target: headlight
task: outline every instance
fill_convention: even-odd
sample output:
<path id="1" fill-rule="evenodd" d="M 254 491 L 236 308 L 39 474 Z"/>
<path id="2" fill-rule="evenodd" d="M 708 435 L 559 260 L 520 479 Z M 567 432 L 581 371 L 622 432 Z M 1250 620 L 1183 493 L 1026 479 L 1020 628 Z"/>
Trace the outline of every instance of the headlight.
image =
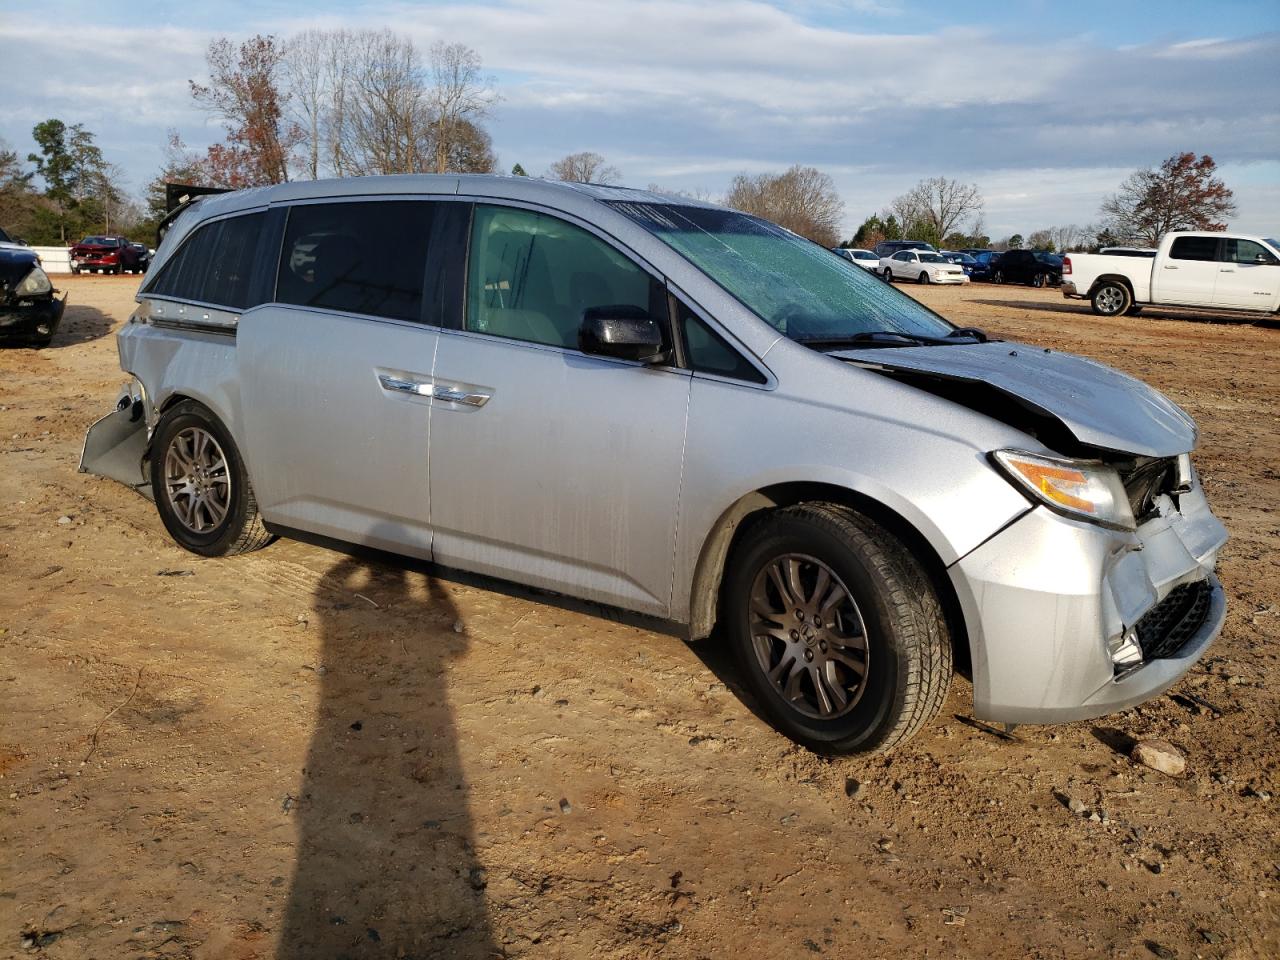
<path id="1" fill-rule="evenodd" d="M 53 289 L 48 277 L 40 266 L 35 266 L 17 286 L 14 290 L 14 294 L 19 297 L 25 297 L 36 296 L 50 293 Z"/>
<path id="2" fill-rule="evenodd" d="M 993 457 L 1011 481 L 1038 500 L 1059 513 L 1114 528 L 1133 531 L 1136 525 L 1126 492 L 1116 470 L 1097 462 L 1047 457 L 1015 450 L 1002 450 L 994 452 Z"/>

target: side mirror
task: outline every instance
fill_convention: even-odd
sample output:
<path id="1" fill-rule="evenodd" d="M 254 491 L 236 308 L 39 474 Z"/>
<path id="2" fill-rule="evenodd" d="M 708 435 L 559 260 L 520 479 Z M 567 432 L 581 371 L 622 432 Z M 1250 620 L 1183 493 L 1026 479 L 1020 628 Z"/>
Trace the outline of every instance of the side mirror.
<path id="1" fill-rule="evenodd" d="M 643 309 L 633 305 L 614 305 L 587 308 L 584 312 L 579 330 L 579 347 L 585 353 L 647 363 L 656 363 L 666 358 L 661 330 L 657 321 Z"/>

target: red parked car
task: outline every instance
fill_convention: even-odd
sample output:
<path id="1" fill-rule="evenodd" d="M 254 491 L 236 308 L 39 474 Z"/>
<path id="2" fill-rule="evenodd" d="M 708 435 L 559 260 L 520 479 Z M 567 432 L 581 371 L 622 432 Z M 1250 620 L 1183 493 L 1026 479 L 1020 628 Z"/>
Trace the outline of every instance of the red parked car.
<path id="1" fill-rule="evenodd" d="M 141 257 L 126 238 L 118 236 L 89 236 L 70 248 L 72 274 L 77 274 L 83 271 L 93 271 L 120 274 L 126 271 L 143 273 L 145 266 Z"/>

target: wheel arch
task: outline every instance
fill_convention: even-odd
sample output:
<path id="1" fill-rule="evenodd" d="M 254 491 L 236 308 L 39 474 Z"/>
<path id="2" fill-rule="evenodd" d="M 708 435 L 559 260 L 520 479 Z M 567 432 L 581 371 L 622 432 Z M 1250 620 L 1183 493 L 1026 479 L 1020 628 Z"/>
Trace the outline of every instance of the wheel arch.
<path id="1" fill-rule="evenodd" d="M 1095 278 L 1085 297 L 1092 298 L 1099 288 L 1106 283 L 1111 282 L 1117 282 L 1124 286 L 1128 290 L 1131 300 L 1136 302 L 1135 293 L 1131 279 L 1122 274 L 1109 273 L 1100 275 Z"/>
<path id="2" fill-rule="evenodd" d="M 688 636 L 692 640 L 703 639 L 711 634 L 720 618 L 720 595 L 728 559 L 736 542 L 757 521 L 770 511 L 806 502 L 834 503 L 856 511 L 875 521 L 899 539 L 924 566 L 939 597 L 946 614 L 956 666 L 967 671 L 971 661 L 969 636 L 960 602 L 941 556 L 933 543 L 899 512 L 875 498 L 838 484 L 816 481 L 780 482 L 754 490 L 739 498 L 722 513 L 705 539 L 695 566 L 689 610 Z"/>

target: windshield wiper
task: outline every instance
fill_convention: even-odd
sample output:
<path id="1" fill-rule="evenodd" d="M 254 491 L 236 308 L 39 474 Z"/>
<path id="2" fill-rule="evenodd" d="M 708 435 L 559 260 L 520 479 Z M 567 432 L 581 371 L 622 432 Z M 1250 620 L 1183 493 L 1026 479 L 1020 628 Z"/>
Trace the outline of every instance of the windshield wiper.
<path id="1" fill-rule="evenodd" d="M 989 338 L 985 332 L 977 328 L 965 327 L 953 330 L 943 338 L 888 330 L 866 331 L 850 335 L 805 337 L 796 338 L 798 342 L 816 349 L 848 347 L 852 346 L 871 347 L 932 346 L 987 342 Z"/>

